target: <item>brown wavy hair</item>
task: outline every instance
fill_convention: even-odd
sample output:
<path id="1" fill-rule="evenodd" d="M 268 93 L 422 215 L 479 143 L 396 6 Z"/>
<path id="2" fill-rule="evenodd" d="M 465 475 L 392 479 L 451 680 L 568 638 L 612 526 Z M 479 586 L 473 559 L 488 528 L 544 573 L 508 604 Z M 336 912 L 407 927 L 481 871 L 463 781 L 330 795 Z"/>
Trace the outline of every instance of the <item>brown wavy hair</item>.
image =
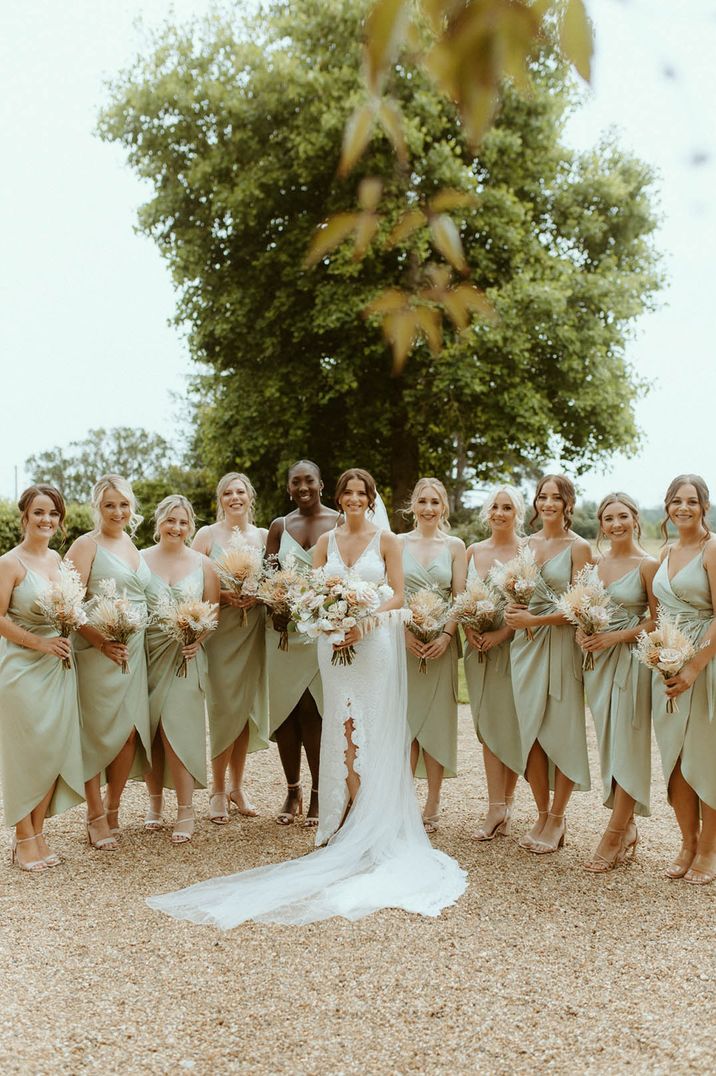
<path id="1" fill-rule="evenodd" d="M 338 478 L 335 490 L 334 499 L 337 506 L 340 510 L 340 498 L 346 491 L 348 482 L 353 479 L 363 481 L 368 498 L 368 510 L 372 510 L 375 506 L 377 494 L 377 489 L 375 481 L 369 472 L 361 468 L 352 468 L 343 472 Z"/>
<path id="2" fill-rule="evenodd" d="M 529 522 L 532 527 L 539 517 L 539 512 L 537 506 L 537 500 L 543 488 L 548 481 L 554 482 L 557 487 L 560 496 L 563 502 L 563 514 L 564 528 L 568 531 L 571 526 L 576 499 L 576 492 L 573 483 L 565 474 L 546 474 L 540 478 L 536 488 L 532 504 L 533 514 Z"/>
<path id="3" fill-rule="evenodd" d="M 641 540 L 642 534 L 639 509 L 633 498 L 629 495 L 622 491 L 616 491 L 610 493 L 603 497 L 597 509 L 596 514 L 600 528 L 596 543 L 597 549 L 599 549 L 603 534 L 601 526 L 602 517 L 608 506 L 616 502 L 623 503 L 629 510 L 634 518 L 637 543 L 641 546 Z"/>
<path id="4" fill-rule="evenodd" d="M 37 496 L 45 495 L 51 500 L 60 517 L 59 526 L 63 537 L 68 536 L 64 523 L 66 512 L 65 501 L 60 491 L 55 487 L 46 483 L 38 483 L 32 485 L 23 491 L 17 503 L 21 518 L 20 523 L 23 535 L 26 529 L 32 503 Z"/>
<path id="5" fill-rule="evenodd" d="M 660 525 L 660 531 L 666 544 L 668 540 L 669 506 L 673 501 L 679 488 L 684 485 L 689 484 L 694 486 L 702 512 L 701 524 L 704 531 L 704 542 L 711 538 L 711 532 L 707 523 L 706 518 L 711 506 L 708 487 L 704 479 L 700 475 L 687 473 L 676 476 L 668 487 L 664 499 L 664 517 Z"/>

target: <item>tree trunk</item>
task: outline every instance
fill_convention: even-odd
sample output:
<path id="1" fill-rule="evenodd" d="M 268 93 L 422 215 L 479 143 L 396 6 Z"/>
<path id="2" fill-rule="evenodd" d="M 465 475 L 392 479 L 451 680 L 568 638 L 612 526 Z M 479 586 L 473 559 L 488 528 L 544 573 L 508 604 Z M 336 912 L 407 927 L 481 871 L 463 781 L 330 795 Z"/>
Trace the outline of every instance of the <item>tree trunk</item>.
<path id="1" fill-rule="evenodd" d="M 407 430 L 407 416 L 402 406 L 394 408 L 391 443 L 391 475 L 392 503 L 391 524 L 394 530 L 399 533 L 410 529 L 410 521 L 401 514 L 400 510 L 408 505 L 411 494 L 419 476 L 419 444 L 417 438 Z"/>

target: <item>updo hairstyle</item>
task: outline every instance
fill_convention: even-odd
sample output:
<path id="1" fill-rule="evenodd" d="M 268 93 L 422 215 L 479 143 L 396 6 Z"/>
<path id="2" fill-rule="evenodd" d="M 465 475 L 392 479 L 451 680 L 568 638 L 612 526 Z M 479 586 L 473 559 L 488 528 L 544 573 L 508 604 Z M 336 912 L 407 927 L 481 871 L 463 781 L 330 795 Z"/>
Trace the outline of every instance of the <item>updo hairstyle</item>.
<path id="1" fill-rule="evenodd" d="M 186 511 L 189 521 L 189 531 L 186 539 L 187 543 L 193 536 L 196 529 L 196 522 L 193 508 L 189 500 L 181 494 L 171 494 L 164 498 L 157 506 L 154 513 L 154 520 L 155 526 L 153 536 L 153 541 L 158 542 L 160 538 L 159 527 L 175 510 L 182 509 Z"/>
<path id="2" fill-rule="evenodd" d="M 336 485 L 334 497 L 336 505 L 340 510 L 340 499 L 347 489 L 348 482 L 353 479 L 363 481 L 368 498 L 368 510 L 374 509 L 376 503 L 377 493 L 376 483 L 370 473 L 361 468 L 352 468 L 343 472 L 339 477 Z"/>
<path id="3" fill-rule="evenodd" d="M 48 497 L 59 514 L 59 524 L 62 535 L 66 537 L 66 531 L 64 524 L 66 513 L 65 501 L 60 491 L 50 484 L 38 483 L 32 485 L 23 491 L 17 503 L 20 514 L 21 531 L 24 535 L 26 529 L 32 504 L 35 498 L 43 495 Z"/>

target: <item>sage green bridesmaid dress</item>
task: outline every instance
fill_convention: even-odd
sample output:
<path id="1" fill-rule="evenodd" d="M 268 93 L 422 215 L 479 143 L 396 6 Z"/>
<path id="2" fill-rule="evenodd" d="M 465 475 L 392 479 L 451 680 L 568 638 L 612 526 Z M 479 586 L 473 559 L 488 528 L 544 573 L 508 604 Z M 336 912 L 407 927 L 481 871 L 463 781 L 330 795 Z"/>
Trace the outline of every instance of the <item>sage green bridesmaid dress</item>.
<path id="1" fill-rule="evenodd" d="M 516 632 L 511 645 L 511 663 L 514 700 L 521 732 L 522 750 L 525 762 L 534 743 L 539 742 L 548 758 L 550 788 L 554 788 L 555 766 L 573 783 L 576 791 L 587 791 L 590 787 L 582 665 L 583 655 L 575 640 L 575 629 L 568 625 L 533 627 L 531 641 L 523 628 Z M 570 586 L 572 569 L 572 543 L 542 565 L 537 586 L 528 608 L 534 615 L 549 615 L 556 612 L 556 598 Z"/>
<path id="2" fill-rule="evenodd" d="M 140 779 L 150 766 L 151 750 L 146 658 L 143 632 L 136 632 L 128 639 L 128 673 L 123 674 L 120 666 L 110 660 L 78 633 L 74 635 L 74 643 L 82 721 L 82 744 L 85 778 L 90 779 L 99 773 L 102 784 L 106 779 L 106 768 L 117 756 L 133 730 L 137 730 L 136 749 L 130 777 Z M 126 592 L 128 600 L 146 607 L 146 590 L 150 572 L 142 558 L 136 571 L 111 552 L 98 545 L 87 585 L 87 599 L 99 594 L 99 583 L 105 579 L 114 579 L 119 594 Z"/>
<path id="3" fill-rule="evenodd" d="M 444 767 L 444 777 L 455 777 L 457 770 L 457 719 L 459 639 L 456 634 L 445 653 L 440 658 L 428 660 L 426 673 L 419 672 L 419 659 L 407 651 L 408 721 L 411 737 L 420 747 L 416 777 L 427 777 L 423 755 L 425 751 Z M 404 583 L 406 595 L 425 588 L 436 589 L 446 599 L 451 598 L 452 576 L 452 558 L 447 544 L 427 567 L 423 567 L 413 556 L 405 542 L 403 548 Z"/>
<path id="4" fill-rule="evenodd" d="M 594 721 L 599 749 L 604 807 L 613 808 L 615 782 L 636 801 L 635 813 L 645 816 L 649 815 L 651 768 L 651 672 L 637 660 L 632 644 L 621 643 L 594 654 L 595 669 L 583 671 L 587 702 Z M 648 610 L 648 600 L 639 565 L 606 587 L 616 605 L 611 613 L 608 631 L 622 631 L 636 627 Z"/>
<path id="5" fill-rule="evenodd" d="M 167 635 L 156 625 L 150 623 L 146 632 L 148 664 L 149 698 L 152 738 L 156 735 L 160 722 L 172 748 L 199 787 L 205 788 L 207 784 L 206 751 L 205 697 L 207 681 L 207 657 L 203 646 L 194 658 L 187 662 L 187 677 L 176 676 L 182 659 L 181 644 Z M 147 592 L 150 616 L 159 600 L 169 593 L 177 600 L 188 598 L 201 600 L 204 588 L 204 568 L 201 562 L 198 567 L 175 585 L 170 585 L 151 571 Z M 166 788 L 175 788 L 166 757 L 162 784 Z"/>
<path id="6" fill-rule="evenodd" d="M 269 736 L 274 741 L 276 731 L 283 723 L 306 692 L 310 691 L 320 715 L 323 708 L 323 694 L 317 654 L 317 644 L 315 640 L 303 642 L 305 638 L 292 630 L 288 631 L 288 651 L 278 650 L 279 633 L 274 631 L 270 614 L 266 618 L 266 656 L 268 675 L 269 707 Z M 280 566 L 285 567 L 287 559 L 290 555 L 294 556 L 297 569 L 310 571 L 312 564 L 312 549 L 307 551 L 283 528 L 278 554 Z"/>
<path id="7" fill-rule="evenodd" d="M 478 738 L 503 764 L 516 773 L 523 774 L 524 766 L 519 725 L 513 695 L 509 639 L 483 654 L 483 662 L 478 661 L 478 654 L 468 643 L 465 650 L 464 667 L 473 720 Z M 472 558 L 468 568 L 468 579 L 477 574 Z M 498 627 L 503 623 L 500 615 Z"/>
<path id="8" fill-rule="evenodd" d="M 716 811 L 716 662 L 712 658 L 688 690 L 677 697 L 678 712 L 667 714 L 663 679 L 660 673 L 652 673 L 652 716 L 667 786 L 678 759 L 685 779 L 701 800 Z M 669 580 L 667 556 L 661 564 L 654 579 L 654 593 L 660 606 L 673 617 L 678 617 L 680 630 L 698 647 L 711 624 L 714 614 L 708 577 L 701 552 Z"/>
<path id="9" fill-rule="evenodd" d="M 208 662 L 207 705 L 209 724 L 211 759 L 216 758 L 235 742 L 249 722 L 248 752 L 268 748 L 268 697 L 265 652 L 265 607 L 258 605 L 246 611 L 246 623 L 242 624 L 244 611 L 228 606 L 220 606 L 218 628 L 210 634 L 205 644 Z M 213 543 L 210 556 L 213 561 L 219 559 L 225 551 L 218 544 Z"/>
<path id="10" fill-rule="evenodd" d="M 58 814 L 84 801 L 84 775 L 81 750 L 79 709 L 75 665 L 67 671 L 57 656 L 22 647 L 3 638 L 0 642 L 0 777 L 2 782 L 5 823 L 11 827 L 29 814 L 55 784 L 47 815 Z M 23 564 L 27 574 L 13 590 L 7 616 L 14 622 L 34 635 L 49 637 L 57 635 L 36 605 L 36 600 L 50 584 L 46 578 Z"/>

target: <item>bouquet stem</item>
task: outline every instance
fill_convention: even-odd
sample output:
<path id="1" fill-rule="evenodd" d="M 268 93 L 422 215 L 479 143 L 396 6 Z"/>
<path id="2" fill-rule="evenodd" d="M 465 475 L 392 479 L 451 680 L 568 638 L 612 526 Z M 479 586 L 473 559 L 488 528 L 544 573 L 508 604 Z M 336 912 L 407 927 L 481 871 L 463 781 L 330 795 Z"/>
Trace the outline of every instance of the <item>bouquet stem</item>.
<path id="1" fill-rule="evenodd" d="M 72 667 L 72 662 L 70 658 L 62 658 L 62 665 L 65 670 L 70 670 Z M 67 631 L 61 629 L 60 636 L 61 638 L 68 639 L 70 634 L 69 630 Z"/>
<path id="2" fill-rule="evenodd" d="M 427 675 L 427 659 L 424 657 L 419 657 L 419 672 Z"/>
<path id="3" fill-rule="evenodd" d="M 289 646 L 288 639 L 288 631 L 284 629 L 280 631 L 279 636 L 278 650 L 284 652 L 288 651 Z"/>
<path id="4" fill-rule="evenodd" d="M 182 678 L 186 678 L 187 676 L 188 665 L 187 658 L 183 656 L 179 666 L 176 673 L 176 676 Z"/>
<path id="5" fill-rule="evenodd" d="M 525 630 L 527 638 L 529 641 L 533 641 L 534 637 L 532 629 L 528 627 Z"/>
<path id="6" fill-rule="evenodd" d="M 591 651 L 587 651 L 584 655 L 582 666 L 583 670 L 586 671 L 594 670 L 595 666 L 594 657 L 593 653 Z"/>
<path id="7" fill-rule="evenodd" d="M 334 665 L 347 666 L 352 664 L 355 657 L 356 652 L 353 645 L 352 645 L 334 650 L 331 660 L 331 664 Z"/>

